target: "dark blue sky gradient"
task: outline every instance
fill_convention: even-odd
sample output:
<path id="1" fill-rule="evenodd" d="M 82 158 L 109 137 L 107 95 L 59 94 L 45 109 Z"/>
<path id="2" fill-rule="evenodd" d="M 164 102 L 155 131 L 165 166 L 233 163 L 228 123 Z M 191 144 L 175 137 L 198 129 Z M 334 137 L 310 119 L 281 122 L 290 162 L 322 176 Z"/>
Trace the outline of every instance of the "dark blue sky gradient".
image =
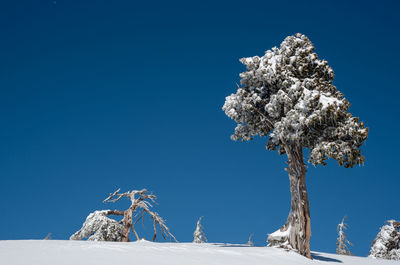
<path id="1" fill-rule="evenodd" d="M 386 219 L 400 219 L 399 194 L 399 83 L 400 37 L 398 16 L 399 6 L 395 1 L 272 1 L 197 1 L 63 1 L 32 1 L 0 1 L 0 189 L 1 199 L 0 239 L 42 239 L 51 231 L 54 239 L 66 239 L 80 227 L 88 213 L 96 209 L 125 208 L 129 202 L 122 202 L 117 205 L 103 205 L 102 200 L 119 186 L 123 190 L 147 188 L 159 197 L 156 209 L 165 219 L 179 241 L 191 241 L 196 219 L 203 214 L 203 223 L 210 242 L 245 243 L 252 232 L 257 245 L 264 245 L 267 233 L 275 231 L 285 222 L 290 204 L 288 176 L 284 170 L 286 158 L 264 148 L 266 138 L 246 143 L 235 143 L 228 138 L 236 125 L 221 110 L 226 96 L 235 92 L 240 73 L 245 69 L 238 58 L 257 55 L 262 56 L 266 50 L 278 45 L 286 36 L 299 32 L 306 34 L 315 45 L 318 55 L 329 62 L 336 74 L 335 84 L 351 103 L 351 112 L 365 122 L 370 129 L 369 138 L 362 149 L 367 161 L 364 166 L 346 169 L 331 160 L 326 168 L 309 166 L 307 176 L 312 222 L 311 250 L 335 252 L 336 226 L 345 214 L 349 225 L 348 238 L 355 244 L 351 249 L 356 255 L 367 255 L 371 242 Z M 142 235 L 150 239 L 151 225 L 139 228 Z"/>

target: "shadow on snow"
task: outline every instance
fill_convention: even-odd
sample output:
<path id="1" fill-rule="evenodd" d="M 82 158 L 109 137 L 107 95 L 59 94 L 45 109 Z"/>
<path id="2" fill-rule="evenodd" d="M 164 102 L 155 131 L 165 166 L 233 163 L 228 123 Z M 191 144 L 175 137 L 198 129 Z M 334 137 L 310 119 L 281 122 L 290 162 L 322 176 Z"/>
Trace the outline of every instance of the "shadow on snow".
<path id="1" fill-rule="evenodd" d="M 323 256 L 317 253 L 311 253 L 313 259 L 316 260 L 328 262 L 332 262 L 343 263 L 343 262 L 337 259 L 326 257 Z"/>

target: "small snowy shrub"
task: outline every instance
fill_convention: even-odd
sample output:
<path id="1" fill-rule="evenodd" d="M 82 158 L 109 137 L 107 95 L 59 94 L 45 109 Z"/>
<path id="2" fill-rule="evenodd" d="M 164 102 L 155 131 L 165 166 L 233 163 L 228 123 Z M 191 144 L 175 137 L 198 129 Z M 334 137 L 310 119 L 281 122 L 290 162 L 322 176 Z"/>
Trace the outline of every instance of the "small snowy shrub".
<path id="1" fill-rule="evenodd" d="M 81 240 L 85 238 L 91 241 L 121 241 L 122 235 L 122 230 L 123 226 L 116 221 L 112 219 L 107 217 L 110 210 L 103 210 L 101 211 L 97 211 L 90 213 L 83 225 L 81 229 L 75 233 L 69 238 L 72 240 Z"/>
<path id="2" fill-rule="evenodd" d="M 385 222 L 388 224 L 383 226 L 372 243 L 372 247 L 371 248 L 369 257 L 375 258 L 379 258 L 393 260 L 400 260 L 400 223 L 394 220 L 390 220 Z"/>
<path id="3" fill-rule="evenodd" d="M 206 243 L 207 241 L 207 239 L 203 230 L 203 225 L 202 227 L 201 221 L 202 217 L 200 217 L 197 222 L 196 228 L 193 234 L 194 238 L 193 243 Z"/>

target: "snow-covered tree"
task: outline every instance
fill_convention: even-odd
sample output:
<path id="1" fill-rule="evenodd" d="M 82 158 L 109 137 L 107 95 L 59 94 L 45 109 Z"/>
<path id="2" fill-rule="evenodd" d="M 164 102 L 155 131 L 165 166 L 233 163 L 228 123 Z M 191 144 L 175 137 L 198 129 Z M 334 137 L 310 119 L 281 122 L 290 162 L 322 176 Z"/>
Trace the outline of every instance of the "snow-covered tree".
<path id="1" fill-rule="evenodd" d="M 252 239 L 253 238 L 253 234 L 252 233 L 249 237 L 247 244 L 247 245 L 251 247 L 254 246 L 254 243 Z"/>
<path id="2" fill-rule="evenodd" d="M 131 200 L 131 205 L 126 211 L 112 210 L 106 210 L 96 211 L 88 215 L 81 229 L 70 237 L 71 240 L 81 240 L 85 238 L 94 241 L 116 241 L 129 242 L 129 238 L 130 230 L 132 230 L 137 240 L 140 239 L 134 227 L 137 222 L 143 218 L 146 213 L 149 215 L 153 222 L 154 233 L 153 240 L 154 242 L 157 237 L 157 227 L 160 228 L 162 236 L 165 240 L 168 236 L 171 240 L 176 240 L 165 223 L 165 220 L 159 216 L 157 212 L 152 212 L 150 209 L 152 206 L 149 201 L 155 203 L 156 196 L 148 193 L 146 189 L 129 191 L 125 193 L 119 193 L 120 188 L 104 200 L 104 202 L 116 202 L 125 196 Z M 115 220 L 108 217 L 110 215 L 124 216 L 122 220 L 118 222 Z"/>
<path id="3" fill-rule="evenodd" d="M 345 168 L 364 163 L 364 158 L 361 154 L 360 147 L 367 138 L 368 130 L 357 118 L 352 116 L 348 111 L 350 104 L 332 83 L 334 76 L 332 68 L 314 52 L 314 46 L 306 36 L 301 34 L 287 37 L 281 44 L 279 49 L 275 47 L 267 51 L 263 57 L 254 56 L 239 60 L 247 67 L 247 71 L 240 74 L 241 84 L 238 88 L 236 93 L 227 97 L 223 109 L 227 115 L 237 123 L 232 139 L 246 141 L 251 140 L 256 136 L 270 136 L 265 147 L 269 150 L 278 150 L 279 154 L 286 154 L 288 158 L 288 168 L 291 196 L 291 209 L 286 223 L 277 231 L 268 236 L 269 246 L 275 246 L 296 249 L 300 254 L 311 258 L 309 243 L 311 235 L 309 203 L 305 180 L 306 169 L 303 160 L 303 148 L 308 148 L 310 152 L 308 161 L 314 165 L 320 164 L 325 165 L 327 159 L 332 158 Z"/>
<path id="4" fill-rule="evenodd" d="M 44 239 L 45 240 L 51 240 L 52 238 L 51 237 L 52 233 L 48 233 Z"/>
<path id="5" fill-rule="evenodd" d="M 110 210 L 101 210 L 90 213 L 83 225 L 81 229 L 75 233 L 69 238 L 72 240 L 81 240 L 85 238 L 92 241 L 121 241 L 122 237 L 122 232 L 123 226 L 115 220 L 106 217 L 114 212 Z"/>
<path id="6" fill-rule="evenodd" d="M 155 203 L 156 196 L 148 193 L 146 189 L 129 191 L 124 193 L 119 193 L 120 189 L 109 195 L 103 202 L 118 202 L 121 198 L 126 197 L 131 200 L 131 206 L 126 210 L 122 212 L 120 211 L 113 211 L 115 212 L 119 212 L 114 214 L 119 214 L 124 216 L 121 221 L 123 225 L 122 232 L 122 237 L 121 241 L 125 242 L 129 242 L 129 238 L 130 230 L 132 230 L 137 240 L 140 239 L 134 227 L 137 222 L 143 218 L 146 213 L 148 214 L 153 221 L 154 235 L 152 241 L 155 241 L 157 237 L 157 226 L 160 228 L 162 237 L 166 240 L 167 236 L 172 240 L 177 241 L 168 228 L 165 223 L 165 220 L 159 216 L 157 212 L 150 211 L 151 204 L 149 201 Z M 134 215 L 132 214 L 137 213 Z"/>
<path id="7" fill-rule="evenodd" d="M 206 243 L 207 241 L 207 239 L 203 230 L 204 229 L 201 223 L 201 221 L 203 217 L 202 216 L 198 219 L 197 223 L 196 228 L 193 234 L 194 240 L 193 238 L 193 243 Z"/>
<path id="8" fill-rule="evenodd" d="M 371 248 L 369 257 L 376 258 L 388 259 L 393 260 L 400 260 L 400 223 L 394 220 L 390 220 L 385 222 L 388 224 L 383 226 L 372 243 L 372 247 Z"/>
<path id="9" fill-rule="evenodd" d="M 346 216 L 342 219 L 341 223 L 338 224 L 337 228 L 338 236 L 336 246 L 337 246 L 336 251 L 337 254 L 344 255 L 352 255 L 352 254 L 349 249 L 348 245 L 352 246 L 352 243 L 348 240 L 346 235 L 344 231 L 345 230 L 349 227 L 348 226 L 344 221 L 346 217 Z"/>

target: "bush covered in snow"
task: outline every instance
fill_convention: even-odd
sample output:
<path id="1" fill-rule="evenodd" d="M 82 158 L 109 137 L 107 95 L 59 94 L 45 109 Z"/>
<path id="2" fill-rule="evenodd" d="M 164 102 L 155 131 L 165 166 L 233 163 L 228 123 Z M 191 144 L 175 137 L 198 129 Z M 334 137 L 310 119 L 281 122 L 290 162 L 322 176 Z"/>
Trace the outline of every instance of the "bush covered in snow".
<path id="1" fill-rule="evenodd" d="M 122 235 L 122 230 L 123 226 L 116 221 L 112 219 L 107 217 L 110 211 L 111 210 L 100 210 L 102 211 L 97 211 L 90 213 L 83 225 L 81 229 L 75 233 L 69 238 L 72 240 L 81 240 L 86 238 L 92 241 L 121 241 Z"/>
<path id="2" fill-rule="evenodd" d="M 400 260 L 400 223 L 394 220 L 388 220 L 386 225 L 383 226 L 372 243 L 372 247 L 371 248 L 369 257 L 376 258 L 388 259 L 393 260 Z"/>

